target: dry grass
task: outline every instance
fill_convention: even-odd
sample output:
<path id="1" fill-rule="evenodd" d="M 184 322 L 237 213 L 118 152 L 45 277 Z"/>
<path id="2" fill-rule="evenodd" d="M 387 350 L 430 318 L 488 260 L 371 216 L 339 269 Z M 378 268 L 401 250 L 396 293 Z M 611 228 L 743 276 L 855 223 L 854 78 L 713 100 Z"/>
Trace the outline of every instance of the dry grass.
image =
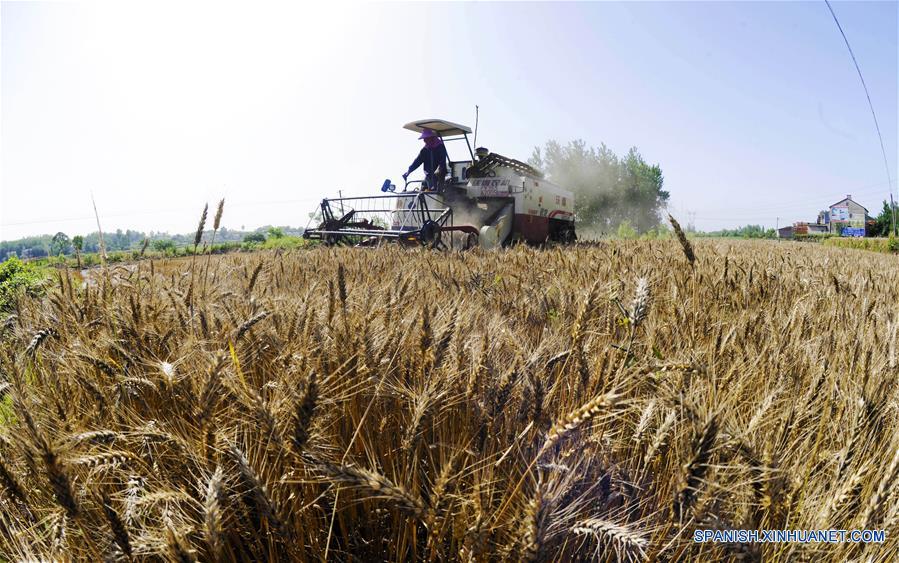
<path id="1" fill-rule="evenodd" d="M 889 561 L 899 556 L 896 533 L 883 545 L 694 545 L 691 530 L 702 528 L 885 528 L 894 532 L 899 522 L 896 327 L 899 322 L 899 259 L 799 244 L 699 241 L 689 248 L 674 240 L 440 255 L 429 251 L 323 249 L 212 258 L 213 268 L 190 268 L 191 261 L 145 262 L 82 282 L 63 274 L 44 300 L 22 300 L 3 333 L 0 388 L 11 404 L 11 421 L 0 430 L 0 553 L 11 559 L 234 561 L 330 560 L 642 560 Z"/>

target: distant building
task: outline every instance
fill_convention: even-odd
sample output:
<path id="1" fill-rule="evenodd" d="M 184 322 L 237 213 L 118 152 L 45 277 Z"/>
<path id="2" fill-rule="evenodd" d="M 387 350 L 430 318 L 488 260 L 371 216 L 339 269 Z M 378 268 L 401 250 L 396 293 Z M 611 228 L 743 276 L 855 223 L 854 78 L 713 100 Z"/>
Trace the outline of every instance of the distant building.
<path id="1" fill-rule="evenodd" d="M 797 222 L 792 227 L 792 235 L 809 235 L 820 234 L 828 232 L 828 226 L 826 225 L 813 223 Z"/>
<path id="2" fill-rule="evenodd" d="M 777 229 L 777 234 L 778 238 L 790 239 L 793 238 L 793 226 L 788 226 Z"/>
<path id="3" fill-rule="evenodd" d="M 857 229 L 865 229 L 869 218 L 867 209 L 853 200 L 849 194 L 845 198 L 833 204 L 829 207 L 829 211 L 823 212 L 826 216 L 828 228 L 828 232 L 838 234 L 846 227 Z"/>
<path id="4" fill-rule="evenodd" d="M 855 201 L 847 194 L 845 198 L 831 205 L 828 209 L 819 211 L 816 223 L 797 222 L 793 224 L 790 234 L 791 237 L 807 235 L 817 235 L 831 233 L 846 236 L 866 236 L 868 227 L 874 224 L 875 220 L 867 214 L 867 209 Z M 778 236 L 783 236 L 779 232 Z"/>

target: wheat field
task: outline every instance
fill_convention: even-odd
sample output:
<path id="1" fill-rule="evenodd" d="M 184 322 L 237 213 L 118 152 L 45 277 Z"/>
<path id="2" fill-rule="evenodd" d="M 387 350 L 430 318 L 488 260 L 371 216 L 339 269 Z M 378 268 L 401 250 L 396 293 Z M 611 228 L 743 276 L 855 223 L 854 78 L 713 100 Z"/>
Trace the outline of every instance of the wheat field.
<path id="1" fill-rule="evenodd" d="M 699 241 L 692 262 L 673 241 L 587 243 L 568 248 L 442 253 L 423 250 L 319 248 L 167 261 L 145 261 L 80 275 L 62 270 L 44 299 L 21 300 L 2 326 L 0 457 L 0 560 L 89 561 L 503 561 L 891 561 L 899 557 L 899 414 L 897 340 L 899 321 L 899 257 L 794 243 Z M 885 529 L 884 544 L 694 544 L 694 529 Z"/>

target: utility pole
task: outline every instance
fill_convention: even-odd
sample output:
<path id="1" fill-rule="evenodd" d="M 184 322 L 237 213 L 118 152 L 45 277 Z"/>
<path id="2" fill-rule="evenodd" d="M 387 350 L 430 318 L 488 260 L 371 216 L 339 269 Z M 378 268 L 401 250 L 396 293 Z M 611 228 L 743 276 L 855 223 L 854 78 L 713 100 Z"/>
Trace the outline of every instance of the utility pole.
<path id="1" fill-rule="evenodd" d="M 897 207 L 894 201 L 893 197 L 892 190 L 890 190 L 890 196 L 891 216 L 892 220 L 891 231 L 895 236 L 899 236 L 899 231 L 897 231 Z"/>

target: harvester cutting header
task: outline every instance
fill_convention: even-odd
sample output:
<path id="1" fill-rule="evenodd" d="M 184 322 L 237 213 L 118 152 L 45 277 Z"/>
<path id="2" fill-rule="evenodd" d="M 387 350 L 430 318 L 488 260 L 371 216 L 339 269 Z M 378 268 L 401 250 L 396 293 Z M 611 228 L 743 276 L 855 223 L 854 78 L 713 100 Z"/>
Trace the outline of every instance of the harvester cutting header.
<path id="1" fill-rule="evenodd" d="M 404 186 L 401 192 L 387 179 L 381 187 L 382 195 L 323 199 L 320 205 L 320 225 L 304 232 L 305 238 L 343 245 L 374 246 L 386 241 L 437 248 L 481 246 L 489 249 L 519 241 L 534 244 L 549 242 L 568 243 L 576 241 L 573 193 L 544 179 L 543 174 L 526 163 L 479 148 L 473 151 L 469 141 L 470 127 L 438 119 L 423 119 L 406 124 L 404 128 L 421 134 L 425 147 L 403 176 Z M 469 159 L 453 160 L 448 155 L 445 143 L 464 140 Z M 420 180 L 409 180 L 409 175 L 419 167 L 424 167 L 425 177 Z"/>

